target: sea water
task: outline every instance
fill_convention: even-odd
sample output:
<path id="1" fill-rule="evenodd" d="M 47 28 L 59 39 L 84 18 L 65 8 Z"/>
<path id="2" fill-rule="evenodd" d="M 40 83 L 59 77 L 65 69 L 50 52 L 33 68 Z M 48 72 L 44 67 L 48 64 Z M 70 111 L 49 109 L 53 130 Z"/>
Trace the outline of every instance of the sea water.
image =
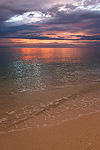
<path id="1" fill-rule="evenodd" d="M 28 125 L 32 123 L 33 127 L 37 127 L 44 126 L 56 123 L 60 123 L 61 121 L 73 119 L 81 115 L 98 111 L 100 110 L 100 49 L 88 48 L 0 48 L 0 131 L 7 129 L 15 125 L 16 129 L 20 122 L 24 122 L 24 127 L 26 121 L 29 120 Z"/>

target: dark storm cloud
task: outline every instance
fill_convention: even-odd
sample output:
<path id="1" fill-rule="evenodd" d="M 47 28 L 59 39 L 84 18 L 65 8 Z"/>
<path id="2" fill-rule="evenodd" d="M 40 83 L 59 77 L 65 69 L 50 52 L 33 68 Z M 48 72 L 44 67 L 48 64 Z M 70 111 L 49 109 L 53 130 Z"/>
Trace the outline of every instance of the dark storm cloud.
<path id="1" fill-rule="evenodd" d="M 42 22 L 42 24 L 32 25 L 27 25 L 27 24 L 11 27 L 1 27 L 0 30 L 0 35 L 1 39 L 3 37 L 7 38 L 8 37 L 24 38 L 35 39 L 53 39 L 55 38 L 49 38 L 48 36 L 50 35 L 54 35 L 53 32 L 57 32 L 62 31 L 74 33 L 83 31 L 89 34 L 93 33 L 100 33 L 100 26 L 99 28 L 100 21 L 100 17 L 99 19 L 100 14 L 98 12 L 92 13 L 94 12 L 80 12 L 78 15 L 78 12 L 73 13 L 69 14 L 64 14 L 60 12 L 59 16 L 57 13 L 57 17 L 54 17 L 53 19 L 49 19 L 47 22 Z M 45 36 L 42 37 L 38 35 L 45 33 L 43 32 L 47 32 L 47 36 L 45 38 Z M 84 25 L 84 24 L 85 20 L 87 24 Z M 98 38 L 94 36 L 94 39 L 95 37 L 98 41 Z M 83 40 L 85 39 L 81 37 L 81 40 Z M 39 36 L 36 36 L 37 35 Z"/>
<path id="2" fill-rule="evenodd" d="M 79 37 L 81 41 L 82 40 L 100 40 L 100 35 L 90 36 L 79 35 L 75 37 Z"/>
<path id="3" fill-rule="evenodd" d="M 90 34 L 100 33 L 100 11 L 84 10 L 77 10 L 77 11 L 69 13 L 66 13 L 62 11 L 61 12 L 57 12 L 56 16 L 51 18 L 52 19 L 46 20 L 44 20 L 43 23 L 46 23 L 52 25 L 54 24 L 56 27 L 52 28 L 51 30 L 63 31 L 65 30 L 66 32 L 69 31 L 73 33 L 76 32 L 82 31 L 87 33 Z M 60 29 L 59 25 L 62 24 L 61 28 Z"/>
<path id="4" fill-rule="evenodd" d="M 23 9 L 16 9 L 16 7 L 14 7 L 14 8 L 10 6 L 6 6 L 0 5 L 0 21 L 5 21 L 11 17 L 17 14 L 23 14 L 23 13 L 27 11 Z"/>
<path id="5" fill-rule="evenodd" d="M 36 33 L 34 32 L 27 31 L 19 33 L 20 34 L 16 33 L 18 34 L 13 34 L 13 31 L 12 31 L 8 33 L 4 32 L 2 37 L 1 35 L 0 38 L 3 38 L 4 35 L 4 38 L 15 38 L 28 39 L 32 39 L 45 40 L 71 40 L 66 38 L 60 36 L 54 37 L 48 37 L 48 33 L 47 36 L 42 35 L 37 33 L 36 31 Z M 55 35 L 57 34 L 53 34 L 51 35 Z"/>
<path id="6" fill-rule="evenodd" d="M 61 12 L 57 12 L 56 16 L 51 18 L 52 19 L 47 20 L 46 22 L 46 20 L 42 23 L 57 24 L 64 24 L 77 23 L 85 21 L 98 19 L 100 18 L 100 12 L 96 11 L 98 12 L 94 11 L 96 12 L 89 11 L 85 10 L 87 11 L 79 10 L 71 13 L 66 13 L 62 11 Z"/>
<path id="7" fill-rule="evenodd" d="M 0 38 L 21 38 L 30 39 L 51 40 L 70 40 L 70 36 L 69 38 L 61 36 L 57 36 L 57 32 L 69 32 L 72 34 L 80 32 L 84 32 L 84 34 L 100 34 L 100 11 L 98 10 L 86 9 L 85 8 L 85 7 L 93 5 L 95 7 L 96 4 L 99 4 L 100 0 L 96 1 L 92 0 L 88 0 L 82 1 L 83 3 L 84 9 L 79 8 L 79 5 L 75 5 L 74 3 L 66 4 L 65 5 L 61 3 L 52 5 L 54 3 L 52 2 L 57 2 L 57 0 L 50 0 L 52 1 L 47 0 L 43 0 L 41 4 L 41 0 L 37 0 L 31 1 L 33 0 L 25 1 L 27 0 L 22 0 L 14 1 L 5 0 L 3 1 L 0 0 Z M 13 16 L 18 15 L 23 15 L 23 13 L 28 12 L 29 12 L 28 18 L 31 18 L 35 16 L 30 12 L 32 11 L 39 11 L 45 14 L 49 14 L 51 17 L 44 18 L 40 21 L 36 21 L 36 26 L 34 22 L 30 24 L 26 22 L 20 25 L 18 21 L 18 25 L 14 22 L 9 22 L 11 23 L 4 22 Z M 83 40 L 83 41 L 88 40 L 100 40 L 100 36 L 99 35 L 95 35 L 89 36 L 77 35 L 79 36 L 76 36 L 77 40 Z M 76 39 L 72 38 L 71 40 L 76 40 Z M 75 0 L 80 2 L 82 2 L 79 0 Z"/>
<path id="8" fill-rule="evenodd" d="M 13 29 L 11 28 L 8 31 L 7 30 L 0 32 L 0 38 L 2 38 L 4 36 L 5 38 L 39 39 L 39 40 L 66 40 L 67 41 L 67 40 L 74 40 L 74 41 L 79 41 L 79 40 L 89 40 L 92 41 L 92 40 L 100 40 L 100 35 L 94 35 L 94 36 L 85 36 L 85 35 L 70 35 L 70 37 L 69 38 L 64 38 L 65 37 L 57 36 L 52 38 L 52 37 L 48 37 L 48 35 L 56 35 L 56 34 L 47 34 L 47 36 L 44 36 L 44 35 L 40 34 L 40 31 L 42 33 L 43 31 L 41 31 L 42 29 L 41 30 L 39 26 L 34 25 L 34 30 L 32 32 L 33 26 L 31 25 L 29 26 L 28 25 L 23 25 L 18 27 L 14 27 Z M 60 28 L 58 28 L 58 31 L 61 30 L 61 27 Z M 57 31 L 57 29 L 54 29 L 55 30 Z M 47 30 L 50 31 L 50 29 Z M 51 30 L 53 30 L 53 28 Z M 69 29 L 71 31 L 71 29 Z M 70 37 L 72 37 L 71 39 Z M 35 30 L 36 30 L 36 31 Z"/>
<path id="9" fill-rule="evenodd" d="M 12 27 L 6 27 L 0 28 L 0 38 L 5 37 L 5 38 L 9 37 L 13 35 L 13 36 L 18 37 L 18 34 L 20 36 L 19 32 L 20 33 L 23 33 L 23 38 L 25 33 L 27 33 L 25 34 L 30 33 L 31 30 L 35 30 L 38 29 L 38 26 L 34 25 L 24 25 L 26 24 Z"/>

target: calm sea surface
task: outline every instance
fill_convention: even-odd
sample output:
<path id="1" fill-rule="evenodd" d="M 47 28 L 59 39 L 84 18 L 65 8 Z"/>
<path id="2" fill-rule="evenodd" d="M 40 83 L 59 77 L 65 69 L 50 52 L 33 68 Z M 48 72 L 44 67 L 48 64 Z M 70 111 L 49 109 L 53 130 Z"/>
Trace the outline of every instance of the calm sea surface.
<path id="1" fill-rule="evenodd" d="M 27 120 L 29 118 L 35 118 L 39 116 L 47 116 L 51 117 L 54 122 L 54 112 L 60 114 L 63 109 L 66 114 L 64 119 L 71 117 L 71 112 L 76 110 L 79 108 L 88 108 L 90 109 L 85 111 L 88 112 L 98 111 L 100 108 L 99 92 L 92 92 L 94 94 L 92 97 L 87 94 L 93 91 L 94 91 L 100 87 L 100 49 L 82 48 L 0 48 L 0 130 L 7 128 L 13 125 L 17 124 L 21 121 Z M 39 126 L 35 120 L 34 126 Z M 90 107 L 89 103 L 95 108 Z M 80 114 L 77 111 L 76 116 Z M 62 108 L 58 110 L 58 106 Z M 58 118 L 61 116 L 58 114 Z M 44 119 L 41 117 L 42 121 Z M 84 114 L 84 112 L 81 113 Z"/>

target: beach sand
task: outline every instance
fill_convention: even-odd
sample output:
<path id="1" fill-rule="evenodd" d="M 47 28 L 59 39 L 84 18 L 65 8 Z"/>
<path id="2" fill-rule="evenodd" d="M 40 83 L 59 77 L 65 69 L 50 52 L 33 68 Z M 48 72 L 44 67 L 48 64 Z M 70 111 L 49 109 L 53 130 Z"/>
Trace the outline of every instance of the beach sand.
<path id="1" fill-rule="evenodd" d="M 19 131 L 8 133 L 0 134 L 0 150 L 100 150 L 100 114 L 98 111 L 97 113 L 81 116 L 78 118 L 74 120 L 68 121 L 69 122 L 66 121 L 58 125 L 53 126 L 34 129 L 34 128 L 22 130 L 23 131 Z"/>

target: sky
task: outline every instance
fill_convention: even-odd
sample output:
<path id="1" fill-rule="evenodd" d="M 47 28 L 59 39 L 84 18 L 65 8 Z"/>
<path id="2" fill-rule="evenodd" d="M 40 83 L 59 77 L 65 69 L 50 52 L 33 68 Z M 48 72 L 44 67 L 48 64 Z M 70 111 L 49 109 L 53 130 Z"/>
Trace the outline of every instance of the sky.
<path id="1" fill-rule="evenodd" d="M 100 45 L 100 0 L 45 0 L 0 0 L 0 47 L 99 47 Z"/>

